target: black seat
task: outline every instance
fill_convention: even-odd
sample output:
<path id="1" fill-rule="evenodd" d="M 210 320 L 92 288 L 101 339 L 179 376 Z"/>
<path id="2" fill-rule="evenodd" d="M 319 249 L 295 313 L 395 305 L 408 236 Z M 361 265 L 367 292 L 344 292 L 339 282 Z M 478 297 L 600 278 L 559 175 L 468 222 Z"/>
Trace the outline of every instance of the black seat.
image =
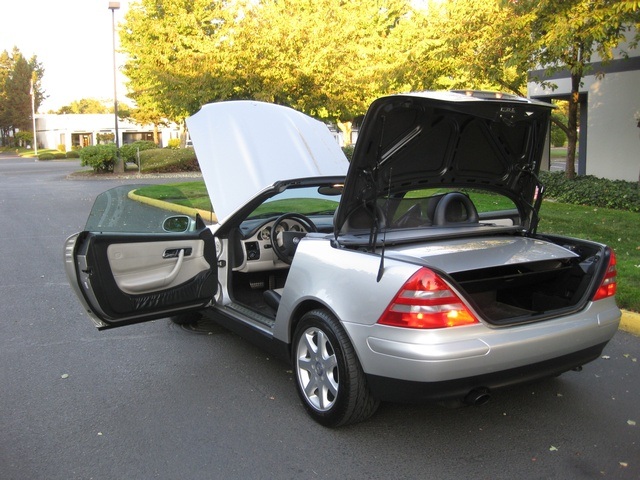
<path id="1" fill-rule="evenodd" d="M 434 225 L 468 224 L 479 223 L 479 215 L 473 203 L 469 197 L 459 192 L 451 192 L 443 196 L 437 204 L 434 216 Z"/>
<path id="2" fill-rule="evenodd" d="M 383 229 L 386 225 L 385 215 L 380 207 L 374 204 L 367 205 L 361 205 L 349 213 L 341 230 L 342 233 L 346 233 L 359 230 L 371 230 L 373 226 L 377 223 L 378 229 Z"/>

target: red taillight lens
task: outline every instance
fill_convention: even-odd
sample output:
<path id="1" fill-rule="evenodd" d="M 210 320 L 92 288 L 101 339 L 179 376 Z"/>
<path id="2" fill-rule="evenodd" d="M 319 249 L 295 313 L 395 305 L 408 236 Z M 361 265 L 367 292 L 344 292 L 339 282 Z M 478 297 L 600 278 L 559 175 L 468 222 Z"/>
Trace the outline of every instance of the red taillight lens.
<path id="1" fill-rule="evenodd" d="M 617 279 L 616 258 L 612 249 L 610 253 L 609 263 L 604 277 L 593 299 L 595 301 L 610 297 L 615 295 L 617 287 Z"/>
<path id="2" fill-rule="evenodd" d="M 478 323 L 476 318 L 453 291 L 437 274 L 426 268 L 421 268 L 402 287 L 378 321 L 378 323 L 385 325 L 409 328 L 429 329 L 450 327 Z"/>

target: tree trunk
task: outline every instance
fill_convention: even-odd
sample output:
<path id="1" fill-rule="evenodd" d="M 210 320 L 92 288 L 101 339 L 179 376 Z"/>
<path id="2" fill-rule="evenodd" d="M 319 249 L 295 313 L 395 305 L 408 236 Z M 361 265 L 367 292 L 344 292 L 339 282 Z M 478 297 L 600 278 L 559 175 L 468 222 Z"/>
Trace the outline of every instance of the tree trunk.
<path id="1" fill-rule="evenodd" d="M 579 96 L 579 88 L 581 79 L 581 75 L 573 73 L 571 75 L 571 91 L 568 108 L 568 133 L 567 131 L 568 143 L 565 170 L 565 174 L 568 179 L 574 179 L 576 174 L 575 164 L 578 136 L 578 118 Z"/>
<path id="2" fill-rule="evenodd" d="M 351 145 L 352 141 L 351 137 L 352 135 L 352 122 L 349 121 L 345 122 L 337 121 L 337 125 L 343 133 L 343 141 L 344 145 L 342 146 L 346 146 Z"/>

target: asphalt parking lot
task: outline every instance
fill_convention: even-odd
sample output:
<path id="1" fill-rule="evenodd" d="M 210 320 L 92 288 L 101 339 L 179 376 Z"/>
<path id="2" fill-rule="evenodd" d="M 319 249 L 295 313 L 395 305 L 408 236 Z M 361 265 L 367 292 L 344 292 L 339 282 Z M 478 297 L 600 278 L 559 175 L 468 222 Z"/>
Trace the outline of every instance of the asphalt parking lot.
<path id="1" fill-rule="evenodd" d="M 62 246 L 66 237 L 82 229 L 96 195 L 112 187 L 132 183 L 160 183 L 167 179 L 71 180 L 66 176 L 80 168 L 77 161 L 41 162 L 0 155 L 0 362 L 0 479 L 284 479 L 295 478 L 396 479 L 601 479 L 640 479 L 640 338 L 620 330 L 599 360 L 585 366 L 582 372 L 569 372 L 556 379 L 496 393 L 487 406 L 452 409 L 436 406 L 384 404 L 372 420 L 335 431 L 318 426 L 307 416 L 295 392 L 291 368 L 216 325 L 206 322 L 193 329 L 180 328 L 166 319 L 98 333 L 69 288 L 63 269 Z"/>

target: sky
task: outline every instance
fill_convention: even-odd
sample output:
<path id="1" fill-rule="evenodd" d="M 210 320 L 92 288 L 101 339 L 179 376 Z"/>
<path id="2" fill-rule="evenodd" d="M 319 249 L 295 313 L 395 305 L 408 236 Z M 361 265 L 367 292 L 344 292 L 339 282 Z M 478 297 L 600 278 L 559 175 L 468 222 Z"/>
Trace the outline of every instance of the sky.
<path id="1" fill-rule="evenodd" d="M 92 98 L 113 101 L 113 72 L 112 13 L 108 8 L 109 0 L 0 0 L 0 15 L 3 25 L 0 29 L 0 51 L 6 50 L 11 52 L 15 45 L 28 60 L 34 55 L 44 68 L 42 86 L 47 96 L 38 111 L 43 113 L 60 108 L 82 98 Z M 132 103 L 126 98 L 125 77 L 119 73 L 117 77 L 117 100 Z M 120 9 L 115 11 L 115 23 L 123 21 L 128 5 L 135 0 L 120 0 Z M 124 57 L 118 53 L 116 63 L 119 68 L 124 64 Z M 120 48 L 116 34 L 116 49 Z"/>

